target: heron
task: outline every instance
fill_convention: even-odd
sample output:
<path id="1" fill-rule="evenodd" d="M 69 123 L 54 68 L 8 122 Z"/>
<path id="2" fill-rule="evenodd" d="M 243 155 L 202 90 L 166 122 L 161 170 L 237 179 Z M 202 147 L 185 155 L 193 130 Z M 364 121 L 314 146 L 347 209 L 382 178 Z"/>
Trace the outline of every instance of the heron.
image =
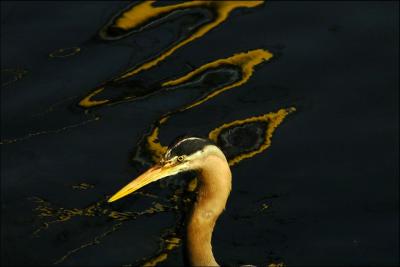
<path id="1" fill-rule="evenodd" d="M 212 249 L 212 235 L 217 219 L 224 210 L 231 190 L 232 180 L 232 174 L 227 160 L 221 149 L 215 144 L 207 139 L 199 137 L 186 137 L 179 138 L 169 146 L 159 162 L 146 171 L 124 187 L 111 197 L 107 202 L 112 202 L 132 193 L 148 184 L 170 176 L 189 171 L 195 171 L 199 181 L 197 191 L 196 199 L 187 218 L 186 225 L 186 235 L 185 250 L 188 263 L 192 266 L 219 266 L 214 257 Z"/>

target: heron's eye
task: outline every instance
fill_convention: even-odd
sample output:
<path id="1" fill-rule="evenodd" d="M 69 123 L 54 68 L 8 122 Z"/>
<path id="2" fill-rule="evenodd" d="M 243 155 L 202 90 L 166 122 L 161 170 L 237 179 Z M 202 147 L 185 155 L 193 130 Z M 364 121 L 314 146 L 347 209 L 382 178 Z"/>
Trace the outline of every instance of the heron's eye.
<path id="1" fill-rule="evenodd" d="M 185 157 L 183 156 L 179 156 L 177 159 L 178 162 L 183 162 Z"/>

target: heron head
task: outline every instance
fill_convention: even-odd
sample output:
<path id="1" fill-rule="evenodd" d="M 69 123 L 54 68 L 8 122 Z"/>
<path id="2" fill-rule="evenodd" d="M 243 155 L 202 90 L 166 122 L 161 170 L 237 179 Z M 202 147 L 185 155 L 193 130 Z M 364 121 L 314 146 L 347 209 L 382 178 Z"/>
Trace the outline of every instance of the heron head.
<path id="1" fill-rule="evenodd" d="M 201 165 L 205 157 L 211 153 L 216 151 L 224 157 L 222 152 L 210 141 L 209 140 L 197 137 L 186 137 L 184 138 L 179 138 L 168 147 L 167 151 L 159 162 L 146 171 L 120 190 L 109 199 L 108 202 L 113 202 L 131 193 L 132 193 L 148 184 L 156 181 L 176 174 L 201 168 Z"/>

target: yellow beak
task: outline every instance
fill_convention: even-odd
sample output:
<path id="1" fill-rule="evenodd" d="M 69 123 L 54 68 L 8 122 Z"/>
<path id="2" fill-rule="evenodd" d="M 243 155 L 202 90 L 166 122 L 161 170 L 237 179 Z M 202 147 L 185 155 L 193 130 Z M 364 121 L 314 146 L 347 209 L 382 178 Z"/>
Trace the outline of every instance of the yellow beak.
<path id="1" fill-rule="evenodd" d="M 179 173 L 185 169 L 185 164 L 170 165 L 168 164 L 163 166 L 159 165 L 155 165 L 135 179 L 127 185 L 120 190 L 109 199 L 108 202 L 112 202 L 117 200 L 127 195 L 132 193 L 148 184 L 169 176 Z"/>

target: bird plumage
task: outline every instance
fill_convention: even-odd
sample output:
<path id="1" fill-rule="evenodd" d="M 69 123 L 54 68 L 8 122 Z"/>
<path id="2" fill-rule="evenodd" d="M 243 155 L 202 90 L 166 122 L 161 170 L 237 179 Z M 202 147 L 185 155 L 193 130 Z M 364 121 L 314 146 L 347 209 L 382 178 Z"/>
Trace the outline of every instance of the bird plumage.
<path id="1" fill-rule="evenodd" d="M 215 145 L 214 143 L 207 139 L 202 138 L 198 137 L 181 137 L 172 142 L 169 146 L 164 156 L 165 159 L 169 159 L 173 157 L 174 156 L 186 155 L 190 155 L 203 149 L 205 146 L 210 145 Z"/>
<path id="2" fill-rule="evenodd" d="M 186 238 L 185 247 L 189 263 L 193 266 L 218 266 L 213 254 L 211 242 L 213 229 L 218 218 L 225 208 L 231 189 L 231 173 L 229 165 L 223 152 L 214 144 L 209 140 L 197 137 L 185 137 L 177 140 L 170 145 L 160 162 L 138 177 L 110 198 L 109 202 L 114 201 L 131 193 L 150 183 L 172 175 L 188 171 L 196 171 L 199 182 L 196 200 L 188 217 L 186 228 Z"/>

